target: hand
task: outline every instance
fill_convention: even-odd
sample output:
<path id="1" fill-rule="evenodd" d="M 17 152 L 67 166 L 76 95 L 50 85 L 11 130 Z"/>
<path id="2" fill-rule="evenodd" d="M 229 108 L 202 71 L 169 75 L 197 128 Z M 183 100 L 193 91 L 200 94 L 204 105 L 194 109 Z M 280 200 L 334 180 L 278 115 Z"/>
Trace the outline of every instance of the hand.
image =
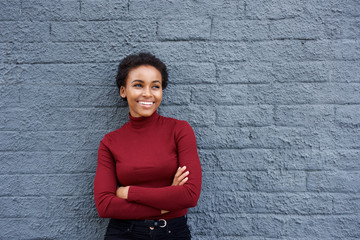
<path id="1" fill-rule="evenodd" d="M 129 186 L 124 186 L 126 187 L 121 186 L 123 187 L 119 187 L 116 191 L 116 196 L 123 199 L 127 199 L 128 197 Z"/>
<path id="2" fill-rule="evenodd" d="M 165 210 L 161 210 L 161 214 L 165 214 L 169 212 L 170 211 Z"/>
<path id="3" fill-rule="evenodd" d="M 172 186 L 181 186 L 185 184 L 188 180 L 189 171 L 183 172 L 186 170 L 186 166 L 183 166 L 178 168 L 173 180 L 171 187 Z"/>

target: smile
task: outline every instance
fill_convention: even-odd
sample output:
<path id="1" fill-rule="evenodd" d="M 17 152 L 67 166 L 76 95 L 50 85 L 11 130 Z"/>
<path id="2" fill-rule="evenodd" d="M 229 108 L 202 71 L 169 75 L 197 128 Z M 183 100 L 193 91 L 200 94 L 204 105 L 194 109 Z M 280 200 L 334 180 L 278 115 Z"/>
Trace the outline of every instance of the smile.
<path id="1" fill-rule="evenodd" d="M 153 105 L 153 102 L 147 102 L 139 101 L 139 103 L 145 105 L 150 105 L 148 106 Z"/>

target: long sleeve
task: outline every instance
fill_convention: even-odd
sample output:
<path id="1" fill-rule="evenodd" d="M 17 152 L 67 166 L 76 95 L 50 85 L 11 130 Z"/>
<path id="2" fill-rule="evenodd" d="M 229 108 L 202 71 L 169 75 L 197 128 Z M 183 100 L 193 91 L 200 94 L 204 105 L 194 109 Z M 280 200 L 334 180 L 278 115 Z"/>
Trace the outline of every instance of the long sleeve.
<path id="1" fill-rule="evenodd" d="M 105 218 L 128 219 L 138 219 L 153 218 L 159 216 L 161 212 L 160 209 L 155 208 L 132 202 L 116 197 L 117 182 L 116 177 L 115 163 L 112 154 L 103 142 L 101 142 L 99 147 L 98 156 L 98 162 L 96 174 L 94 183 L 94 187 L 95 203 L 100 217 Z"/>
<path id="2" fill-rule="evenodd" d="M 130 202 L 137 203 L 160 209 L 172 211 L 196 206 L 198 200 L 200 195 L 201 185 L 201 166 L 197 151 L 196 141 L 194 132 L 190 125 L 186 121 L 181 121 L 180 127 L 179 127 L 174 136 L 176 143 L 179 166 L 187 166 L 186 170 L 190 172 L 188 181 L 182 186 L 173 186 L 153 188 L 137 186 L 130 186 L 128 195 L 128 199 Z"/>

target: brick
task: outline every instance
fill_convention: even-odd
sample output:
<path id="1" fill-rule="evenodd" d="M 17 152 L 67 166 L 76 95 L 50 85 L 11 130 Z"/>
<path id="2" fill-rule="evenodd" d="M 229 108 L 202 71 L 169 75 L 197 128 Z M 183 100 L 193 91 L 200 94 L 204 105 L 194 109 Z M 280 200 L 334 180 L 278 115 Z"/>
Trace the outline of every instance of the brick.
<path id="1" fill-rule="evenodd" d="M 159 113 L 164 116 L 187 121 L 193 126 L 199 127 L 203 127 L 207 126 L 214 125 L 215 121 L 215 112 L 213 108 L 211 107 L 207 107 L 201 106 L 199 107 L 191 105 L 186 107 L 180 106 L 165 106 L 160 109 Z"/>
<path id="2" fill-rule="evenodd" d="M 324 2 L 320 0 L 311 0 L 303 4 L 304 12 L 311 17 L 359 17 L 360 15 L 359 13 L 360 9 L 358 2 L 355 0 L 347 0 L 343 2 L 339 2 L 335 0 L 332 0 Z"/>
<path id="3" fill-rule="evenodd" d="M 49 35 L 50 27 L 49 23 L 39 22 L 26 22 L 24 21 L 20 22 L 16 22 L 10 21 L 12 22 L 0 22 L 1 33 L 0 34 L 0 42 L 39 42 L 48 41 L 50 34 Z"/>
<path id="4" fill-rule="evenodd" d="M 276 162 L 274 162 L 273 157 L 270 150 L 266 149 L 237 149 L 235 150 L 231 149 L 226 150 L 216 150 L 216 155 L 218 159 L 219 165 L 222 171 L 231 171 L 262 170 L 266 170 L 269 168 L 276 168 L 278 167 Z"/>
<path id="5" fill-rule="evenodd" d="M 246 44 L 242 42 L 217 42 L 215 43 L 207 45 L 209 46 L 205 49 L 207 50 L 206 54 L 214 61 L 221 62 L 242 62 L 247 60 L 249 52 Z M 197 48 L 201 48 L 201 46 L 196 46 Z"/>
<path id="6" fill-rule="evenodd" d="M 211 23 L 211 19 L 192 19 L 194 20 L 178 21 L 180 20 L 172 21 L 159 21 L 158 34 L 159 40 L 206 40 L 210 38 Z"/>
<path id="7" fill-rule="evenodd" d="M 189 58 L 195 61 L 201 61 L 208 58 L 203 55 L 204 50 L 194 47 L 191 43 L 184 41 L 171 41 L 169 42 L 133 42 L 121 44 L 115 43 L 109 43 L 108 49 L 110 49 L 109 56 L 106 61 L 119 62 L 119 59 L 135 52 L 149 52 L 153 54 L 162 60 L 167 61 L 164 63 L 171 62 L 187 62 Z M 121 54 L 119 57 L 119 53 Z"/>
<path id="8" fill-rule="evenodd" d="M 95 42 L 101 42 L 116 41 L 120 42 L 127 41 L 154 41 L 156 37 L 156 23 L 153 21 L 97 21 L 85 22 L 56 22 L 52 23 L 51 34 L 51 38 L 53 42 L 80 42 L 84 41 Z"/>
<path id="9" fill-rule="evenodd" d="M 105 0 L 101 1 L 93 0 L 90 0 L 86 1 L 82 1 L 81 4 L 81 19 L 88 20 L 106 20 L 115 19 L 128 18 L 128 1 Z"/>
<path id="10" fill-rule="evenodd" d="M 212 83 L 216 83 L 216 68 L 214 64 L 210 63 L 195 63 L 189 62 L 187 63 L 171 63 L 168 65 L 169 81 L 173 82 L 174 84 L 178 83 L 185 84 L 191 84 Z"/>
<path id="11" fill-rule="evenodd" d="M 359 237 L 358 229 L 359 221 L 358 217 L 355 215 L 350 216 L 329 216 L 295 217 L 291 217 L 286 223 L 286 234 L 291 237 L 297 237 L 301 236 L 315 238 L 325 238 L 329 239 L 344 238 L 350 238 L 348 239 Z"/>
<path id="12" fill-rule="evenodd" d="M 211 39 L 217 40 L 230 41 L 250 41 L 269 40 L 269 34 L 270 34 L 269 30 L 268 23 L 264 21 L 252 20 L 229 21 L 225 21 L 222 19 L 215 19 L 213 23 L 213 27 L 211 33 Z"/>
<path id="13" fill-rule="evenodd" d="M 194 208 L 190 208 L 189 210 L 189 214 L 191 211 L 191 214 L 201 213 L 205 213 L 213 211 L 215 203 L 214 197 L 215 198 L 214 194 L 202 193 L 201 194 L 196 207 Z"/>
<path id="14" fill-rule="evenodd" d="M 303 126 L 301 127 L 310 126 L 321 126 L 326 127 L 332 123 L 334 118 L 334 109 L 332 106 L 324 105 L 301 105 L 297 106 L 277 106 L 274 111 L 274 116 L 276 125 L 283 126 Z"/>
<path id="15" fill-rule="evenodd" d="M 56 219 L 67 218 L 77 218 L 81 217 L 86 218 L 97 218 L 98 214 L 96 209 L 94 200 L 92 195 L 87 196 L 75 197 L 71 196 L 59 197 L 50 197 L 49 204 L 49 212 L 52 217 Z"/>
<path id="16" fill-rule="evenodd" d="M 252 229 L 251 233 L 254 235 L 274 238 L 278 238 L 281 236 L 286 235 L 285 233 L 286 225 L 285 227 L 286 219 L 286 218 L 281 215 L 280 216 L 274 215 L 259 215 L 261 216 L 251 217 Z"/>
<path id="17" fill-rule="evenodd" d="M 241 172 L 237 171 L 239 172 L 204 172 L 203 175 L 203 182 L 202 191 L 207 192 L 211 192 L 215 193 L 225 191 L 245 191 L 249 189 L 252 189 L 251 183 L 247 177 L 247 175 L 245 172 Z"/>
<path id="18" fill-rule="evenodd" d="M 31 238 L 39 239 L 54 238 L 55 234 L 54 228 L 51 228 L 48 223 L 52 221 L 47 218 L 0 218 L 0 227 L 2 230 L 0 233 L 0 237 L 4 239 L 11 237 L 20 239 L 24 237 Z"/>
<path id="19" fill-rule="evenodd" d="M 198 105 L 244 105 L 248 103 L 248 85 L 208 85 L 206 86 L 197 86 L 192 89 L 192 93 L 191 102 Z"/>
<path id="20" fill-rule="evenodd" d="M 330 78 L 330 72 L 331 67 L 326 63 L 314 61 L 315 62 L 291 62 L 277 63 L 273 64 L 273 70 L 272 68 L 273 78 L 278 82 L 309 82 L 307 83 L 316 82 L 328 82 Z"/>
<path id="21" fill-rule="evenodd" d="M 89 151 L 72 151 L 40 152 L 31 152 L 27 151 L 21 152 L 0 152 L 0 156 L 2 160 L 2 167 L 0 170 L 0 174 L 40 174 L 45 173 L 49 174 L 70 173 L 74 173 L 95 172 L 97 164 L 97 149 Z M 20 163 L 21 168 L 18 167 Z"/>
<path id="22" fill-rule="evenodd" d="M 27 85 L 22 87 L 21 92 L 20 100 L 23 104 L 27 106 L 70 107 L 98 107 L 96 106 L 108 107 L 115 106 L 119 104 L 124 104 L 118 94 L 118 89 L 113 86 L 59 86 L 53 86 L 45 88 L 42 85 L 32 86 Z M 60 90 L 62 94 L 58 94 Z"/>
<path id="23" fill-rule="evenodd" d="M 277 62 L 279 61 L 284 62 L 288 62 L 309 60 L 307 56 L 306 57 L 306 52 L 304 47 L 301 41 L 285 40 L 275 40 L 271 41 L 262 42 L 264 41 L 256 42 L 252 42 L 248 44 L 248 54 L 247 58 L 251 61 L 258 62 L 256 61 L 271 62 Z"/>
<path id="24" fill-rule="evenodd" d="M 274 118 L 273 107 L 269 106 L 223 106 L 217 108 L 217 117 L 216 121 L 217 125 L 222 126 L 238 126 L 242 127 L 249 126 L 266 126 L 273 125 L 274 121 L 273 116 Z"/>
<path id="25" fill-rule="evenodd" d="M 21 83 L 22 81 L 21 77 L 20 77 L 23 71 L 23 70 L 22 66 L 17 65 L 13 64 L 0 64 L 0 84 L 3 85 L 13 85 Z M 4 87 L 5 86 L 1 86 L 0 89 Z M 3 92 L 0 93 L 3 94 Z"/>
<path id="26" fill-rule="evenodd" d="M 264 83 L 264 84 L 273 82 L 276 80 L 274 76 L 275 76 L 272 64 L 268 63 L 258 62 L 255 63 L 251 62 L 237 62 L 239 63 L 234 63 L 218 64 L 218 83 L 249 83 L 251 84 Z"/>
<path id="27" fill-rule="evenodd" d="M 86 63 L 80 64 L 73 63 L 75 64 L 22 64 L 16 69 L 15 64 L 14 69 L 10 69 L 9 72 L 14 71 L 15 73 L 19 72 L 19 78 L 20 80 L 29 84 L 44 85 L 48 84 L 50 87 L 51 84 L 58 85 L 84 85 L 88 86 L 93 85 L 106 85 L 111 86 L 116 89 L 115 79 L 117 70 L 117 63 L 102 63 L 90 64 Z M 14 65 L 5 65 L 9 67 Z"/>
<path id="28" fill-rule="evenodd" d="M 30 0 L 22 2 L 21 8 L 21 19 L 24 20 L 32 20 L 30 21 L 36 20 L 43 21 L 54 20 L 67 21 L 72 20 L 76 20 L 80 18 L 80 4 L 78 1 L 68 0 L 44 1 L 38 0 Z"/>
<path id="29" fill-rule="evenodd" d="M 337 150 L 336 153 L 336 157 L 331 163 L 333 164 L 334 168 L 341 170 L 360 170 L 359 160 L 360 158 L 360 150 L 352 149 L 348 149 L 346 150 L 344 149 L 340 150 Z"/>
<path id="30" fill-rule="evenodd" d="M 310 20 L 302 18 L 294 18 L 290 19 L 282 19 L 274 21 L 269 21 L 269 35 L 271 39 L 301 39 L 301 40 L 308 39 L 322 39 L 326 36 L 325 32 L 325 28 L 323 22 L 318 19 L 312 19 Z"/>
<path id="31" fill-rule="evenodd" d="M 64 195 L 71 196 L 87 195 L 93 194 L 93 186 L 94 174 L 84 173 L 80 174 L 40 174 L 12 175 L 0 175 L 2 181 L 10 182 L 14 182 L 18 183 L 11 188 L 13 189 L 5 190 L 2 195 L 11 196 L 60 196 Z M 68 186 L 65 189 L 64 186 Z"/>
<path id="32" fill-rule="evenodd" d="M 329 214 L 333 213 L 333 202 L 334 196 L 330 194 L 304 193 L 298 192 L 300 193 L 240 193 L 232 194 L 235 199 L 235 204 L 230 208 L 218 209 L 219 212 L 225 211 L 229 213 L 238 211 L 247 213 L 270 214 L 284 214 L 288 215 L 293 214 L 306 215 L 325 214 Z M 231 208 L 237 208 L 240 210 L 233 209 Z M 226 196 L 230 196 L 229 192 Z"/>
<path id="33" fill-rule="evenodd" d="M 331 70 L 330 73 L 330 81 L 333 82 L 343 82 L 347 83 L 356 82 L 360 82 L 360 61 L 348 62 L 337 61 L 335 62 L 328 63 Z"/>
<path id="34" fill-rule="evenodd" d="M 0 197 L 0 202 L 2 207 L 0 211 L 1 218 L 9 218 L 30 217 L 48 217 L 48 200 L 43 197 Z"/>
<path id="35" fill-rule="evenodd" d="M 357 171 L 348 172 L 344 171 L 321 171 L 317 172 L 309 172 L 307 180 L 307 189 L 310 191 L 333 192 L 338 192 L 343 193 L 345 192 L 358 193 L 360 192 L 360 188 L 358 183 L 360 179 L 360 173 Z"/>
<path id="36" fill-rule="evenodd" d="M 255 102 L 259 104 L 279 104 L 283 105 L 290 104 L 318 104 L 322 103 L 327 104 L 335 104 L 358 103 L 360 102 L 359 93 L 360 87 L 357 83 L 347 84 L 325 83 L 289 83 L 287 84 L 280 84 L 264 85 L 266 84 L 249 85 L 248 90 L 249 102 Z"/>
<path id="37" fill-rule="evenodd" d="M 198 153 L 200 160 L 203 172 L 210 171 L 216 171 L 221 170 L 221 166 L 220 165 L 219 160 L 215 151 L 216 150 L 201 149 L 197 151 L 199 152 Z M 199 203 L 198 205 L 200 205 Z"/>
<path id="38" fill-rule="evenodd" d="M 11 106 L 18 106 L 20 102 L 20 92 L 19 85 L 7 85 L 9 86 L 4 85 L 0 85 L 0 107 Z"/>
<path id="39" fill-rule="evenodd" d="M 162 102 L 161 104 L 165 106 L 168 105 L 186 105 L 190 104 L 191 92 L 191 88 L 188 86 L 179 85 L 169 84 L 165 90 L 163 92 L 163 97 Z M 162 108 L 160 105 L 160 109 Z"/>
<path id="40" fill-rule="evenodd" d="M 104 130 L 90 131 L 78 130 L 73 131 L 49 131 L 27 132 L 21 132 L 0 131 L 1 151 L 35 151 L 66 150 L 91 150 L 98 149 L 99 142 L 102 138 L 108 131 Z"/>
<path id="41" fill-rule="evenodd" d="M 315 129 L 307 127 L 252 127 L 248 129 L 250 131 L 248 137 L 251 142 L 248 146 L 256 148 L 283 149 L 306 149 L 311 148 L 330 149 L 334 147 L 336 143 L 335 142 L 334 137 L 330 134 L 328 130 L 320 128 L 319 129 Z"/>
<path id="42" fill-rule="evenodd" d="M 286 1 L 282 0 L 270 1 L 263 0 L 259 1 L 254 1 L 248 0 L 245 2 L 246 6 L 246 17 L 253 19 L 276 19 L 293 18 L 301 15 L 303 10 L 303 5 L 301 1 L 297 0 Z"/>
<path id="43" fill-rule="evenodd" d="M 333 60 L 359 60 L 359 50 L 360 52 L 359 42 L 354 40 L 339 40 L 335 41 L 323 40 L 316 41 L 310 40 L 299 41 L 283 40 L 279 41 L 275 40 L 274 41 L 264 42 L 254 42 L 249 44 L 248 53 L 249 59 L 253 61 L 264 61 L 268 62 L 281 61 L 287 61 L 291 62 L 296 61 L 315 61 L 322 60 L 320 61 Z"/>
<path id="44" fill-rule="evenodd" d="M 287 171 L 270 170 L 266 171 L 254 171 L 247 175 L 247 179 L 248 179 L 251 185 L 253 190 L 257 191 L 268 192 L 302 192 L 306 190 L 306 173 L 301 171 Z"/>
<path id="45" fill-rule="evenodd" d="M 251 141 L 249 138 L 249 134 L 250 134 L 248 130 L 244 128 L 236 128 L 224 127 L 220 128 L 208 127 L 195 127 L 194 129 L 196 136 L 197 144 L 200 149 L 209 149 L 218 148 L 222 149 L 233 148 L 239 148 L 250 147 Z"/>
<path id="46" fill-rule="evenodd" d="M 360 105 L 352 105 L 348 106 L 344 105 L 346 106 L 339 106 L 335 108 L 335 118 L 337 123 L 344 126 L 350 126 L 355 127 L 360 126 Z"/>
<path id="47" fill-rule="evenodd" d="M 171 2 L 164 0 L 157 1 L 150 4 L 145 0 L 130 1 L 129 12 L 131 17 L 151 19 L 153 18 L 157 19 L 162 18 L 173 18 L 188 19 L 194 17 L 208 17 L 212 16 L 224 18 L 236 19 L 244 17 L 244 4 L 241 2 L 231 0 L 221 1 L 216 0 L 211 2 L 203 0 L 199 1 L 191 1 Z"/>
<path id="48" fill-rule="evenodd" d="M 5 21 L 18 20 L 20 16 L 21 12 L 21 1 L 19 0 L 5 0 L 0 2 L 0 10 L 1 8 L 0 15 L 0 19 L 1 21 Z"/>
<path id="49" fill-rule="evenodd" d="M 360 196 L 359 194 L 339 193 L 335 193 L 337 194 L 333 194 L 333 212 L 337 214 L 359 214 L 360 212 Z"/>
<path id="50" fill-rule="evenodd" d="M 189 218 L 189 226 L 204 226 L 200 228 L 193 228 L 192 234 L 198 235 L 209 238 L 209 236 L 216 236 L 216 240 L 217 239 L 224 236 L 243 236 L 246 234 L 251 234 L 252 230 L 251 229 L 251 220 L 248 215 L 234 214 L 223 214 L 219 215 L 201 214 L 196 215 Z M 219 225 L 217 228 L 212 227 L 217 223 L 222 221 L 224 224 Z M 227 225 L 235 224 L 233 228 L 227 228 Z"/>
<path id="51" fill-rule="evenodd" d="M 2 111 L 3 116 L 5 119 L 4 124 L 0 124 L 0 129 L 13 130 L 11 131 L 22 130 L 31 130 L 35 131 L 39 129 L 46 130 L 75 130 L 86 129 L 90 126 L 92 126 L 96 129 L 107 129 L 107 109 L 83 108 L 66 108 L 40 107 L 42 108 L 35 107 L 33 108 L 8 108 Z"/>
<path id="52" fill-rule="evenodd" d="M 94 240 L 103 238 L 109 221 L 102 219 L 98 218 L 78 217 L 76 218 L 62 218 L 54 219 L 48 223 L 50 229 L 57 229 L 56 234 L 54 238 L 63 238 L 70 239 L 75 236 L 79 236 L 81 238 L 85 238 L 90 240 Z"/>
<path id="53" fill-rule="evenodd" d="M 105 48 L 104 44 L 100 43 L 82 42 L 84 43 L 24 43 L 8 44 L 1 46 L 4 53 L 1 60 L 7 63 L 22 63 L 20 64 L 29 63 L 85 63 L 93 63 L 99 61 L 108 61 L 109 57 L 108 48 Z"/>
<path id="54" fill-rule="evenodd" d="M 346 19 L 326 19 L 324 22 L 325 26 L 325 30 L 328 37 L 332 39 L 357 39 L 360 33 L 360 20 L 356 18 L 354 19 L 350 19 L 344 18 Z"/>
<path id="55" fill-rule="evenodd" d="M 298 149 L 294 150 L 288 149 L 274 149 L 271 151 L 273 156 L 272 161 L 277 165 L 287 170 L 308 170 L 312 171 L 329 170 L 334 169 L 334 163 L 339 159 L 336 151 L 326 150 L 304 149 Z"/>
<path id="56" fill-rule="evenodd" d="M 332 132 L 331 131 L 331 136 L 335 141 L 335 145 L 337 148 L 348 149 L 355 148 L 359 148 L 360 142 L 360 128 L 356 127 L 357 128 L 349 127 L 343 127 L 339 128 L 334 128 Z"/>

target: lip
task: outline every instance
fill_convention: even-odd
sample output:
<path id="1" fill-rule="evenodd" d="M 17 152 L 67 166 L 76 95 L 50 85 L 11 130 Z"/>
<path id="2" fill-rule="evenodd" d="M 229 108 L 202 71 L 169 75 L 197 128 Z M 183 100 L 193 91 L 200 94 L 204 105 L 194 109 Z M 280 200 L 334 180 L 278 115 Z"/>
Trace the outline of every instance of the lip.
<path id="1" fill-rule="evenodd" d="M 151 101 L 137 101 L 137 103 L 141 105 L 143 107 L 148 108 L 152 108 L 150 107 L 154 106 L 155 102 Z"/>

